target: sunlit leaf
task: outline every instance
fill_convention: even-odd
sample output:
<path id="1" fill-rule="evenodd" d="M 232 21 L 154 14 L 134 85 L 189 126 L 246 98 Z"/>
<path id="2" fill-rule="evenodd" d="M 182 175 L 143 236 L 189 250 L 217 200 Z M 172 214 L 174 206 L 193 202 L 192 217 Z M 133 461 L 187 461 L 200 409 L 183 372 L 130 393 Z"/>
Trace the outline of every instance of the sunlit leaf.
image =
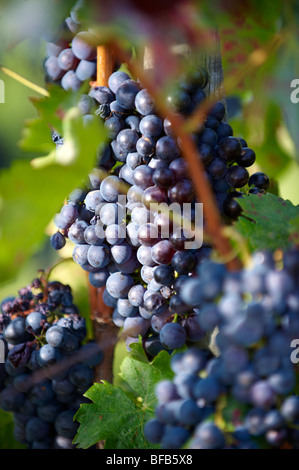
<path id="1" fill-rule="evenodd" d="M 252 194 L 241 198 L 238 201 L 244 211 L 235 224 L 236 229 L 247 239 L 252 251 L 257 250 L 268 250 L 285 249 L 292 245 L 295 234 L 298 227 L 294 220 L 297 222 L 299 214 L 299 206 L 295 206 L 289 201 L 270 193 L 257 195 Z"/>
<path id="2" fill-rule="evenodd" d="M 93 167 L 98 146 L 105 138 L 104 129 L 99 120 L 95 119 L 85 125 L 80 114 L 73 108 L 62 122 L 62 131 L 66 133 L 66 153 L 62 147 L 59 154 L 62 165 L 57 163 L 37 169 L 32 167 L 28 162 L 16 161 L 11 168 L 3 171 L 0 175 L 0 249 L 1 255 L 0 280 L 9 279 L 22 264 L 37 248 L 44 236 L 44 231 L 54 214 L 60 210 L 64 200 L 73 189 L 81 184 Z M 51 156 L 55 157 L 55 150 Z"/>
<path id="3" fill-rule="evenodd" d="M 127 357 L 123 361 L 120 374 L 123 380 L 131 389 L 132 395 L 127 393 L 124 389 L 111 385 L 106 382 L 102 384 L 95 384 L 86 392 L 86 396 L 92 400 L 92 404 L 82 404 L 74 418 L 81 423 L 74 441 L 80 448 L 87 448 L 102 440 L 106 440 L 105 449 L 114 449 L 153 448 L 157 447 L 146 441 L 143 434 L 143 427 L 145 422 L 154 417 L 154 413 L 157 402 L 155 391 L 155 385 L 163 379 L 170 379 L 174 376 L 170 366 L 170 355 L 165 351 L 161 351 L 151 363 Z"/>

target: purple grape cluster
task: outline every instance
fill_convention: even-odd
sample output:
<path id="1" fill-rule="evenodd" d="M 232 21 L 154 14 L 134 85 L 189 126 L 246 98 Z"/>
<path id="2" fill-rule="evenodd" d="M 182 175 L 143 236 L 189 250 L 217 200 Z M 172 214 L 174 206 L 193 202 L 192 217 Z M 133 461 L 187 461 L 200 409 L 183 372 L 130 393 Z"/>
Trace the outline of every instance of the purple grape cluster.
<path id="1" fill-rule="evenodd" d="M 156 387 L 157 406 L 155 418 L 146 423 L 144 430 L 146 438 L 151 442 L 160 444 L 164 448 L 179 448 L 187 444 L 190 449 L 210 449 L 299 448 L 299 398 L 297 394 L 299 327 L 299 249 L 295 247 L 285 252 L 282 260 L 275 262 L 272 254 L 260 252 L 254 253 L 252 265 L 237 272 L 227 272 L 224 266 L 208 260 L 198 268 L 198 276 L 187 281 L 182 288 L 181 294 L 184 300 L 195 309 L 198 325 L 204 332 L 213 331 L 217 326 L 216 345 L 210 349 L 191 348 L 185 352 L 174 354 L 170 363 L 175 376 L 173 380 L 162 380 Z"/>
<path id="2" fill-rule="evenodd" d="M 38 278 L 29 285 L 19 290 L 17 297 L 4 299 L 1 304 L 1 330 L 0 334 L 4 362 L 0 364 L 0 408 L 13 414 L 14 424 L 14 435 L 17 441 L 32 449 L 71 449 L 76 448 L 72 443 L 79 425 L 73 418 L 81 403 L 88 402 L 83 395 L 93 382 L 94 367 L 102 361 L 102 353 L 97 345 L 92 341 L 84 342 L 87 333 L 85 319 L 79 315 L 78 309 L 74 303 L 71 288 L 56 281 L 46 283 Z"/>
<path id="3" fill-rule="evenodd" d="M 64 247 L 66 237 L 75 244 L 72 259 L 88 272 L 91 285 L 97 288 L 104 288 L 103 298 L 106 305 L 114 309 L 113 318 L 116 325 L 123 327 L 129 349 L 130 342 L 137 341 L 140 334 L 144 339 L 144 346 L 149 355 L 154 355 L 161 349 L 174 350 L 189 342 L 194 343 L 202 338 L 202 331 L 196 329 L 195 312 L 180 296 L 180 290 L 185 280 L 195 275 L 197 266 L 210 255 L 211 246 L 200 243 L 191 227 L 193 222 L 199 231 L 198 203 L 192 182 L 188 174 L 188 166 L 181 152 L 180 139 L 175 137 L 169 120 L 160 118 L 155 109 L 155 103 L 147 89 L 123 71 L 117 70 L 108 78 L 108 86 L 94 86 L 88 94 L 81 95 L 79 106 L 85 121 L 97 117 L 103 120 L 108 134 L 108 141 L 99 146 L 95 168 L 90 174 L 85 187 L 76 189 L 69 195 L 67 202 L 53 220 L 59 230 L 51 236 L 51 244 L 56 250 Z M 255 162 L 255 153 L 242 138 L 233 137 L 233 128 L 224 120 L 226 112 L 224 104 L 219 101 L 210 108 L 204 120 L 192 136 L 203 164 L 205 175 L 215 194 L 218 206 L 225 223 L 230 223 L 240 215 L 241 208 L 237 200 L 247 191 L 257 193 L 265 192 L 269 185 L 269 179 L 265 174 L 258 172 L 250 176 L 247 168 Z M 207 70 L 200 68 L 181 77 L 176 87 L 168 93 L 166 101 L 173 112 L 185 116 L 190 115 L 206 98 L 205 90 L 209 80 Z M 55 134 L 53 138 L 57 145 L 63 145 L 63 138 Z M 185 224 L 187 220 L 190 224 L 188 229 Z M 175 217 L 171 212 L 175 206 Z"/>
<path id="4" fill-rule="evenodd" d="M 97 39 L 94 33 L 88 30 L 84 30 L 80 21 L 79 15 L 82 2 L 78 1 L 70 12 L 70 16 L 66 19 L 60 29 L 61 29 L 59 36 L 46 44 L 46 57 L 44 63 L 44 67 L 46 75 L 46 82 L 60 85 L 66 90 L 78 91 L 82 85 L 87 80 L 92 81 L 96 79 L 96 61 L 97 53 L 96 49 Z"/>

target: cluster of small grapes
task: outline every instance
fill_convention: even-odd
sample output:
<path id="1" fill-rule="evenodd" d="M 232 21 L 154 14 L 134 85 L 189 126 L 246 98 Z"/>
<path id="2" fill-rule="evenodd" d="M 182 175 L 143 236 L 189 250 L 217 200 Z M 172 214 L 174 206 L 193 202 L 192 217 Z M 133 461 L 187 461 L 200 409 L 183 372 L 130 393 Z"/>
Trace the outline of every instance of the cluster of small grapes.
<path id="1" fill-rule="evenodd" d="M 89 273 L 89 282 L 96 288 L 105 287 L 103 298 L 105 303 L 114 309 L 113 318 L 115 323 L 124 329 L 128 344 L 140 335 L 146 338 L 145 345 L 149 354 L 162 348 L 171 350 L 182 346 L 187 341 L 199 341 L 203 332 L 196 329 L 195 312 L 182 299 L 179 294 L 182 283 L 195 273 L 196 266 L 210 254 L 210 246 L 185 250 L 185 243 L 193 239 L 193 232 L 189 239 L 171 217 L 170 212 L 150 211 L 151 204 L 165 205 L 178 204 L 180 208 L 189 204 L 191 208 L 189 216 L 194 223 L 196 200 L 192 184 L 187 175 L 187 164 L 181 156 L 178 140 L 173 137 L 169 123 L 161 120 L 155 112 L 154 103 L 149 93 L 123 71 L 116 71 L 109 77 L 109 87 L 95 87 L 80 100 L 86 104 L 93 98 L 99 106 L 99 114 L 108 113 L 105 122 L 111 140 L 99 148 L 98 167 L 90 174 L 87 188 L 75 190 L 54 220 L 60 230 L 51 237 L 52 246 L 57 249 L 64 247 L 66 235 L 74 244 L 73 259 Z M 268 187 L 269 181 L 265 174 L 257 173 L 250 177 L 245 167 L 253 163 L 255 159 L 254 151 L 246 147 L 245 141 L 233 137 L 231 127 L 223 121 L 225 108 L 219 101 L 210 111 L 200 131 L 193 137 L 197 139 L 199 152 L 220 205 L 221 212 L 233 218 L 237 215 L 234 196 L 243 194 L 228 189 L 255 183 L 254 191 L 263 191 Z M 176 94 L 176 99 L 169 97 L 172 106 L 176 106 L 176 112 L 190 112 L 205 96 L 203 89 L 207 83 L 206 71 L 198 70 L 189 80 Z M 88 116 L 90 107 L 85 107 L 84 116 Z M 100 171 L 110 171 L 108 175 Z"/>
<path id="2" fill-rule="evenodd" d="M 140 335 L 145 338 L 145 345 L 149 354 L 162 348 L 171 350 L 181 346 L 187 341 L 198 341 L 202 336 L 202 332 L 195 329 L 194 312 L 179 296 L 181 285 L 185 279 L 195 274 L 196 266 L 210 254 L 210 246 L 186 248 L 186 243 L 194 242 L 194 232 L 185 228 L 184 218 L 196 225 L 197 201 L 192 183 L 189 177 L 187 164 L 181 153 L 180 139 L 175 138 L 169 119 L 162 120 L 156 112 L 154 100 L 138 80 L 133 80 L 126 72 L 118 70 L 109 77 L 107 86 L 96 86 L 80 98 L 79 107 L 85 121 L 99 116 L 103 120 L 110 138 L 98 148 L 97 167 L 90 173 L 86 188 L 74 190 L 54 220 L 58 230 L 50 239 L 54 249 L 62 249 L 67 236 L 75 245 L 72 258 L 89 273 L 89 282 L 96 288 L 104 288 L 103 302 L 114 309 L 113 319 L 116 324 L 124 329 L 128 345 Z M 251 192 L 263 192 L 269 187 L 269 179 L 264 173 L 255 173 L 250 176 L 247 168 L 253 164 L 256 158 L 254 152 L 243 139 L 234 137 L 232 127 L 224 121 L 226 111 L 222 102 L 217 102 L 207 113 L 205 120 L 199 124 L 193 137 L 205 170 L 205 175 L 214 191 L 220 212 L 228 223 L 242 212 L 237 200 L 245 194 L 239 190 L 248 184 Z M 181 78 L 175 89 L 170 91 L 166 99 L 173 112 L 188 116 L 206 99 L 205 89 L 210 79 L 205 69 L 199 68 Z M 171 217 L 174 204 L 180 208 L 180 223 Z M 54 140 L 58 145 L 63 144 L 63 139 L 55 134 Z M 184 209 L 187 205 L 190 210 L 187 215 Z"/>
<path id="3" fill-rule="evenodd" d="M 217 326 L 216 344 L 218 351 L 215 355 L 208 349 L 190 348 L 187 352 L 174 354 L 171 365 L 176 377 L 171 381 L 165 380 L 157 384 L 156 393 L 158 401 L 155 418 L 146 423 L 144 430 L 146 438 L 151 442 L 160 444 L 165 448 L 179 448 L 186 445 L 190 448 L 201 449 L 230 448 L 234 449 L 273 448 L 299 448 L 299 398 L 296 394 L 297 357 L 291 345 L 293 340 L 299 338 L 299 248 L 292 248 L 284 253 L 283 259 L 276 263 L 270 253 L 255 253 L 252 266 L 239 272 L 226 272 L 224 266 L 208 261 L 200 266 L 198 278 L 189 279 L 182 288 L 182 297 L 196 309 L 199 324 L 203 331 L 211 331 Z M 231 403 L 235 410 L 225 422 L 221 413 Z"/>
<path id="4" fill-rule="evenodd" d="M 78 14 L 82 2 L 78 1 L 70 12 L 70 16 L 66 19 L 61 27 L 59 38 L 52 41 L 47 42 L 46 49 L 46 56 L 44 66 L 47 82 L 60 85 L 66 90 L 78 91 L 86 80 L 95 80 L 96 76 L 96 59 L 97 55 L 96 46 L 96 38 L 92 31 L 82 30 L 82 26 Z"/>
<path id="5" fill-rule="evenodd" d="M 13 413 L 14 423 L 14 434 L 17 441 L 33 449 L 70 449 L 75 447 L 72 443 L 79 425 L 73 418 L 81 403 L 88 401 L 83 395 L 93 382 L 93 368 L 102 361 L 102 353 L 93 341 L 82 344 L 87 334 L 85 320 L 80 316 L 77 308 L 73 301 L 72 293 L 69 286 L 56 281 L 47 283 L 36 278 L 30 286 L 20 289 L 18 297 L 4 299 L 1 304 L 1 343 L 5 361 L 0 364 L 0 407 L 5 411 Z"/>

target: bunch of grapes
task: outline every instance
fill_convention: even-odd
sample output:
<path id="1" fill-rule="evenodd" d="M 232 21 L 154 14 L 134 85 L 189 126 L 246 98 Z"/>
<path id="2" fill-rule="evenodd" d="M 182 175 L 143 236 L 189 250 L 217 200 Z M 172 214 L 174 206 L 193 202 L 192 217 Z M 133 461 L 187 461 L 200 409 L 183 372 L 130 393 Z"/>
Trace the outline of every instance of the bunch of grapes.
<path id="1" fill-rule="evenodd" d="M 82 2 L 78 1 L 70 12 L 70 16 L 65 20 L 60 29 L 59 37 L 47 42 L 46 49 L 46 55 L 44 65 L 46 82 L 57 84 L 66 90 L 78 91 L 86 80 L 94 80 L 96 77 L 96 59 L 97 55 L 96 46 L 96 37 L 93 32 L 84 29 L 80 21 L 80 9 L 82 6 Z"/>
<path id="2" fill-rule="evenodd" d="M 294 347 L 298 345 L 299 331 L 299 249 L 294 247 L 283 254 L 283 259 L 276 262 L 271 254 L 259 252 L 254 254 L 252 266 L 237 272 L 227 272 L 224 266 L 208 261 L 199 267 L 198 276 L 187 281 L 181 291 L 182 299 L 195 308 L 199 328 L 206 332 L 218 328 L 216 339 L 216 354 L 212 354 L 211 349 L 190 348 L 187 352 L 174 354 L 171 365 L 175 376 L 172 381 L 164 380 L 157 385 L 156 394 L 158 401 L 155 418 L 147 422 L 144 429 L 146 438 L 153 443 L 160 443 L 163 448 L 179 448 L 186 445 L 190 448 L 201 449 L 211 449 L 230 448 L 234 449 L 271 448 L 299 448 L 299 398 L 296 394 L 297 357 Z M 231 404 L 234 409 L 229 418 L 221 413 Z"/>
<path id="3" fill-rule="evenodd" d="M 180 139 L 175 137 L 169 120 L 160 118 L 155 109 L 155 102 L 139 80 L 132 79 L 126 72 L 119 70 L 112 73 L 108 80 L 108 86 L 94 86 L 89 93 L 81 96 L 79 107 L 85 120 L 97 118 L 103 120 L 108 133 L 108 141 L 99 146 L 96 165 L 84 187 L 75 189 L 69 196 L 66 203 L 54 219 L 58 230 L 51 238 L 52 247 L 60 250 L 65 244 L 66 237 L 75 244 L 73 255 L 74 261 L 88 272 L 91 285 L 97 288 L 104 288 L 103 299 L 106 305 L 114 309 L 113 318 L 116 325 L 123 328 L 128 345 L 142 335 L 145 348 L 151 356 L 161 349 L 171 350 L 202 339 L 202 332 L 196 328 L 194 309 L 181 299 L 180 290 L 185 280 L 196 273 L 197 266 L 210 255 L 211 246 L 197 244 L 193 231 L 184 224 L 187 219 L 191 224 L 197 224 L 197 200 L 192 182 L 188 175 L 188 166 L 181 152 Z M 248 147 L 244 139 L 233 136 L 233 128 L 224 120 L 226 112 L 224 104 L 219 101 L 211 107 L 192 136 L 204 167 L 204 173 L 212 188 L 225 223 L 230 223 L 240 215 L 241 208 L 237 201 L 245 192 L 264 193 L 269 185 L 269 179 L 265 174 L 258 172 L 250 176 L 247 169 L 255 162 L 255 152 Z M 200 67 L 195 71 L 186 74 L 169 93 L 166 100 L 172 112 L 185 116 L 190 115 L 206 98 L 205 90 L 209 80 L 208 72 Z M 63 138 L 55 134 L 54 139 L 57 145 L 63 145 Z M 180 208 L 176 213 L 178 219 L 172 217 L 172 207 Z M 185 206 L 190 209 L 186 216 Z"/>
<path id="4" fill-rule="evenodd" d="M 80 404 L 88 401 L 83 395 L 93 382 L 94 367 L 102 361 L 102 352 L 93 341 L 84 342 L 87 333 L 85 319 L 79 315 L 78 309 L 74 303 L 71 288 L 56 281 L 48 283 L 38 278 L 33 281 L 31 285 L 20 289 L 17 297 L 4 299 L 1 304 L 1 344 L 5 361 L 0 364 L 0 407 L 5 411 L 13 413 L 14 423 L 14 433 L 16 440 L 33 449 L 70 449 L 75 447 L 72 443 L 79 425 L 73 418 L 79 408 Z"/>

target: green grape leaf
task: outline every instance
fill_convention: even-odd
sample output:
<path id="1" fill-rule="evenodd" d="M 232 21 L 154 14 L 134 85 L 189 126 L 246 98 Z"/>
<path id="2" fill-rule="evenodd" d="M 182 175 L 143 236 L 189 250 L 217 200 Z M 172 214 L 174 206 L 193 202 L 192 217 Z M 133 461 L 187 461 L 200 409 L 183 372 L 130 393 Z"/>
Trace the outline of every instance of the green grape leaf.
<path id="1" fill-rule="evenodd" d="M 15 440 L 14 433 L 14 421 L 12 413 L 6 412 L 0 409 L 0 449 L 25 449 L 26 446 Z"/>
<path id="2" fill-rule="evenodd" d="M 298 237 L 298 222 L 294 225 L 294 219 L 297 220 L 299 213 L 299 206 L 295 206 L 289 201 L 270 193 L 257 195 L 251 194 L 237 199 L 243 210 L 241 215 L 234 225 L 235 227 L 248 242 L 249 247 L 252 251 L 257 250 L 267 250 L 274 251 L 279 248 L 286 249 L 294 243 L 293 240 L 297 230 Z"/>
<path id="3" fill-rule="evenodd" d="M 293 244 L 299 245 L 299 216 L 298 216 L 289 221 L 290 229 L 290 234 L 291 240 Z"/>
<path id="4" fill-rule="evenodd" d="M 283 120 L 283 114 L 279 105 L 272 102 L 268 102 L 267 105 L 264 118 L 264 140 L 258 151 L 257 158 L 258 163 L 266 174 L 270 177 L 277 177 L 287 168 L 291 161 L 291 156 L 281 147 L 278 137 L 278 131 L 282 124 Z"/>
<path id="5" fill-rule="evenodd" d="M 138 361 L 148 363 L 148 359 L 145 353 L 145 351 L 142 345 L 142 338 L 140 335 L 139 341 L 138 343 L 134 343 L 130 344 L 130 349 L 131 349 L 130 353 L 130 357 L 133 359 L 138 360 Z"/>
<path id="6" fill-rule="evenodd" d="M 26 161 L 17 161 L 8 169 L 1 171 L 0 179 L 0 282 L 11 278 L 20 267 L 36 250 L 45 237 L 45 229 L 53 217 L 62 207 L 64 200 L 73 189 L 81 185 L 95 164 L 96 153 L 98 146 L 106 137 L 103 126 L 97 118 L 85 125 L 79 112 L 78 108 L 72 108 L 67 112 L 63 121 L 63 134 L 65 138 L 64 145 L 53 151 L 47 156 L 34 159 L 35 167 Z"/>
<path id="7" fill-rule="evenodd" d="M 49 85 L 48 89 L 49 93 L 49 97 L 30 98 L 38 113 L 38 118 L 25 121 L 25 126 L 22 132 L 22 136 L 17 145 L 25 152 L 37 152 L 42 155 L 44 155 L 51 151 L 55 146 L 51 138 L 51 131 L 54 130 L 62 135 L 64 128 L 63 119 L 68 110 L 77 106 L 81 95 L 87 91 L 87 84 L 84 83 L 78 92 L 67 91 L 56 85 Z"/>
<path id="8" fill-rule="evenodd" d="M 126 448 L 142 448 L 147 446 L 141 432 L 142 420 L 143 415 L 136 404 L 131 400 L 121 388 L 112 385 L 107 382 L 101 384 L 95 383 L 84 395 L 94 402 L 90 404 L 82 404 L 74 418 L 81 423 L 76 436 L 73 442 L 80 448 L 87 448 L 102 440 L 106 440 L 106 444 L 105 448 L 117 449 Z"/>
<path id="9" fill-rule="evenodd" d="M 42 119 L 37 118 L 35 119 L 27 120 L 24 128 L 22 132 L 22 138 L 18 144 L 21 149 L 26 152 L 36 152 L 43 155 L 50 153 L 55 148 L 55 144 L 51 138 L 51 131 L 48 126 Z"/>
<path id="10" fill-rule="evenodd" d="M 171 356 L 165 351 L 161 351 L 152 362 L 145 363 L 128 356 L 123 361 L 120 374 L 123 381 L 128 385 L 130 392 L 120 387 L 111 385 L 103 380 L 103 384 L 95 384 L 84 394 L 94 403 L 82 404 L 76 414 L 75 418 L 80 424 L 74 443 L 80 448 L 87 448 L 99 441 L 105 441 L 105 449 L 158 448 L 144 439 L 143 430 L 144 423 L 154 417 L 154 412 L 157 402 L 155 391 L 155 385 L 163 379 L 172 378 L 174 374 L 170 368 Z"/>
<path id="11" fill-rule="evenodd" d="M 65 112 L 71 108 L 77 105 L 80 96 L 86 89 L 86 85 L 84 84 L 83 88 L 76 92 L 71 91 L 69 90 L 67 91 L 57 85 L 53 85 L 49 86 L 50 97 L 34 98 L 30 98 L 33 104 L 37 110 L 40 117 L 46 125 L 53 127 L 57 132 L 62 132 L 63 125 L 62 123 Z"/>
<path id="12" fill-rule="evenodd" d="M 170 355 L 165 351 L 161 351 L 154 359 L 151 363 L 147 364 L 136 360 L 130 357 L 125 358 L 121 366 L 120 376 L 131 388 L 135 392 L 136 396 L 141 398 L 148 407 L 155 401 L 154 385 L 163 379 L 172 379 L 173 374 L 170 368 Z"/>
<path id="13" fill-rule="evenodd" d="M 224 424 L 224 428 L 227 430 L 234 431 L 234 427 L 244 420 L 246 415 L 248 411 L 248 406 L 245 404 L 240 402 L 233 397 L 223 397 L 221 405 L 221 411 L 222 417 Z"/>

